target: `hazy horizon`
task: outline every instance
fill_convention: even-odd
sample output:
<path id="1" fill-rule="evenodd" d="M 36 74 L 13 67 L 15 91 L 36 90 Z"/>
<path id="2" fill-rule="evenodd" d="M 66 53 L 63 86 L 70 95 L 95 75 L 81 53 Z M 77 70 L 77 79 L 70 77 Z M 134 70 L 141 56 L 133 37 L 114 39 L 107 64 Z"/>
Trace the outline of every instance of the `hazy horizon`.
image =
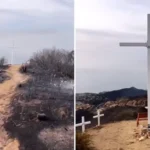
<path id="1" fill-rule="evenodd" d="M 147 13 L 150 12 L 150 8 L 148 6 L 150 5 L 150 1 L 146 0 L 142 1 L 138 0 L 136 1 L 122 0 L 118 1 L 108 0 L 87 0 L 79 1 L 81 0 L 76 0 L 76 9 L 78 10 L 75 15 L 76 19 L 76 45 L 76 56 L 77 78 L 76 85 L 77 93 L 88 92 L 97 92 L 106 91 L 124 88 L 130 87 L 134 87 L 142 89 L 147 89 L 147 48 L 129 47 L 120 47 L 119 44 L 121 42 L 146 42 L 147 40 L 146 33 L 147 35 Z"/>
<path id="2" fill-rule="evenodd" d="M 74 32 L 73 34 L 74 28 L 74 4 L 73 0 L 67 1 L 69 0 L 44 0 L 46 1 L 38 0 L 21 0 L 23 1 L 15 0 L 2 0 L 0 7 L 0 52 L 1 50 L 0 56 L 3 56 L 7 58 L 10 63 L 11 55 L 11 48 L 14 42 L 15 49 L 14 47 L 14 64 L 22 63 L 25 61 L 27 61 L 34 52 L 42 50 L 42 49 L 55 47 L 61 49 L 72 50 L 74 46 Z"/>
<path id="3" fill-rule="evenodd" d="M 147 87 L 142 86 L 143 82 L 141 79 L 141 82 L 136 82 L 135 78 L 135 74 L 133 70 L 130 75 L 127 75 L 126 73 L 126 80 L 132 79 L 133 83 L 132 81 L 131 84 L 126 83 L 122 83 L 125 82 L 119 78 L 121 78 L 120 75 L 125 74 L 126 71 L 121 70 L 117 70 L 117 71 L 116 75 L 114 71 L 113 74 L 110 69 L 111 74 L 110 75 L 108 70 L 104 70 L 100 72 L 101 71 L 97 70 L 84 69 L 84 72 L 83 69 L 79 69 L 75 72 L 77 72 L 77 78 L 84 78 L 84 79 L 81 84 L 79 90 L 77 84 L 77 93 L 97 93 L 107 91 L 111 91 L 116 90 L 133 87 L 140 89 L 147 90 Z M 136 77 L 137 79 L 141 77 L 139 76 L 143 76 L 143 74 L 139 72 L 138 76 Z M 100 84 L 101 82 L 101 85 L 105 85 L 105 87 L 100 87 Z M 95 75 L 93 78 L 92 74 L 94 71 Z M 101 74 L 101 78 L 99 80 L 99 74 Z M 109 82 L 106 82 L 105 78 L 107 78 Z M 114 79 L 112 80 L 111 81 L 111 77 L 112 75 Z M 124 87 L 119 85 L 121 85 L 124 84 Z M 145 80 L 145 86 L 147 81 Z M 117 73 L 120 72 L 120 74 Z M 107 75 L 105 74 L 108 73 Z M 146 77 L 144 78 L 147 79 Z M 91 79 L 93 80 L 89 80 L 90 79 Z M 89 81 L 87 82 L 88 79 Z M 93 86 L 88 86 L 91 85 Z M 118 83 L 117 81 L 118 79 Z M 81 77 L 78 77 L 79 76 Z"/>

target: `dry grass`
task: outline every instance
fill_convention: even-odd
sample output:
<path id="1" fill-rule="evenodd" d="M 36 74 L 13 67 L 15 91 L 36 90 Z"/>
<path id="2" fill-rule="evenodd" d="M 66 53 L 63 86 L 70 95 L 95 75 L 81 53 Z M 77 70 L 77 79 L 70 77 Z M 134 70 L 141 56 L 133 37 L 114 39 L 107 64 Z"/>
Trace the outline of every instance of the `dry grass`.
<path id="1" fill-rule="evenodd" d="M 147 139 L 141 142 L 137 140 L 136 133 L 138 128 L 136 126 L 136 122 L 135 120 L 133 121 L 123 121 L 114 123 L 110 123 L 103 126 L 103 128 L 95 130 L 91 129 L 87 130 L 87 133 L 91 135 L 92 136 L 91 140 L 94 142 L 94 146 L 98 149 L 96 150 L 149 150 L 150 146 L 150 142 L 149 141 L 150 139 Z"/>
<path id="2" fill-rule="evenodd" d="M 22 87 L 16 89 L 17 91 L 16 95 L 13 96 L 14 101 L 12 101 L 11 105 L 12 113 L 10 117 L 8 119 L 4 126 L 10 137 L 19 139 L 20 147 L 25 147 L 25 150 L 35 149 L 42 150 L 47 150 L 47 143 L 43 143 L 38 137 L 39 132 L 46 129 L 47 128 L 52 131 L 59 128 L 60 128 L 61 130 L 62 126 L 67 126 L 73 124 L 72 110 L 73 106 L 73 95 L 69 95 L 68 93 L 64 93 L 59 91 L 59 88 L 55 87 L 49 87 L 48 89 L 44 88 L 45 89 L 41 88 L 45 86 L 42 85 L 38 83 L 41 82 L 45 85 L 47 84 L 47 80 L 46 82 L 45 79 L 41 77 L 41 80 L 35 80 L 32 83 L 30 79 L 26 84 L 22 84 Z M 48 115 L 49 120 L 43 122 L 39 121 L 38 122 L 37 115 L 38 113 L 42 113 L 46 114 L 47 117 Z M 68 145 L 71 141 L 67 141 L 66 148 L 67 150 Z M 65 114 L 66 116 L 64 119 L 61 114 Z M 66 138 L 67 138 L 65 134 L 63 134 L 65 139 Z M 53 147 L 50 148 L 50 144 L 48 149 L 53 149 L 51 148 Z M 58 141 L 60 144 L 61 145 L 61 141 Z M 71 136 L 73 137 L 73 132 Z M 49 91 L 47 90 L 52 89 Z M 54 147 L 53 150 L 55 150 Z M 64 110 L 66 109 L 67 111 Z"/>
<path id="3" fill-rule="evenodd" d="M 48 75 L 50 78 L 55 77 L 61 77 L 65 78 L 74 79 L 74 51 L 69 52 L 69 51 L 58 49 L 53 48 L 51 49 L 45 49 L 42 51 L 35 53 L 34 54 L 29 61 L 30 62 L 27 66 L 27 68 L 25 72 L 33 73 L 37 75 L 41 75 L 41 73 L 45 75 Z M 24 72 L 23 69 L 24 71 L 23 67 L 19 70 L 22 72 Z"/>
<path id="4" fill-rule="evenodd" d="M 74 144 L 74 140 L 72 134 L 73 136 L 74 131 L 74 127 L 72 126 L 63 126 L 65 127 L 61 127 L 52 129 L 49 128 L 41 130 L 38 136 L 41 141 L 46 145 L 47 145 L 47 149 L 65 150 L 73 150 Z"/>
<path id="5" fill-rule="evenodd" d="M 4 83 L 3 82 L 10 79 L 10 77 L 7 73 L 6 70 L 10 67 L 7 65 L 2 65 L 4 66 L 0 66 L 0 83 Z"/>
<path id="6" fill-rule="evenodd" d="M 76 135 L 76 150 L 96 150 L 94 146 L 93 145 L 92 136 L 90 134 L 77 132 Z"/>
<path id="7" fill-rule="evenodd" d="M 7 132 L 10 139 L 17 139 L 19 145 L 19 149 L 24 150 L 30 150 L 34 149 L 43 150 L 51 149 L 54 150 L 58 150 L 58 148 L 64 148 L 64 150 L 69 150 L 74 149 L 70 146 L 74 144 L 72 140 L 73 136 L 73 130 L 71 131 L 69 130 L 67 131 L 62 128 L 68 127 L 73 125 L 73 112 L 74 104 L 73 100 L 74 98 L 73 93 L 73 89 L 71 93 L 69 89 L 65 89 L 62 85 L 64 80 L 68 81 L 69 80 L 68 76 L 59 76 L 60 74 L 58 72 L 57 76 L 51 76 L 51 71 L 44 68 L 36 63 L 48 63 L 49 60 L 44 57 L 41 56 L 42 52 L 38 56 L 42 58 L 42 62 L 36 57 L 35 61 L 32 60 L 29 66 L 29 70 L 27 70 L 27 74 L 23 74 L 17 71 L 13 73 L 13 83 L 15 83 L 15 89 L 12 93 L 9 103 L 9 109 L 12 112 L 7 116 L 7 120 L 4 124 L 4 127 Z M 45 121 L 39 121 L 37 115 L 40 113 L 44 113 L 49 119 Z M 53 134 L 53 141 L 47 139 L 46 143 L 42 137 L 45 136 L 50 138 Z M 21 82 L 15 82 L 16 73 L 20 77 L 16 79 Z M 56 133 L 59 133 L 60 138 L 56 138 Z M 24 81 L 26 75 L 28 77 L 26 81 Z M 53 143 L 57 142 L 57 147 Z M 63 139 L 65 142 L 61 143 Z M 1 102 L 4 104 L 4 101 Z M 17 148 L 14 150 L 18 150 Z"/>
<path id="8" fill-rule="evenodd" d="M 8 144 L 5 148 L 9 149 L 12 145 L 16 145 L 16 149 L 15 147 L 14 150 L 34 150 L 32 149 L 45 150 L 51 149 L 53 150 L 58 149 L 58 145 L 65 150 L 74 149 L 71 147 L 73 144 L 73 130 L 66 131 L 64 128 L 66 127 L 70 128 L 73 124 L 73 110 L 74 106 L 73 97 L 73 89 L 70 93 L 70 89 L 66 89 L 61 85 L 65 79 L 67 82 L 70 78 L 62 75 L 61 78 L 59 72 L 57 76 L 50 76 L 51 70 L 43 69 L 37 67 L 35 62 L 32 59 L 32 64 L 27 71 L 27 74 L 21 74 L 17 68 L 13 66 L 7 71 L 11 76 L 11 80 L 8 82 L 4 82 L 0 87 L 7 90 L 1 90 L 0 93 L 1 100 L 0 101 L 0 113 L 3 107 L 4 120 L 2 125 L 5 132 L 2 133 L 7 134 L 8 140 L 4 140 Z M 49 119 L 46 121 L 39 121 L 37 117 L 38 113 L 44 113 Z M 54 139 L 52 143 L 49 143 L 53 140 L 46 140 L 46 143 L 42 137 L 45 136 L 49 138 L 53 135 Z M 56 133 L 60 133 L 60 138 L 56 139 Z M 54 144 L 53 143 L 57 142 L 57 146 L 53 148 Z M 12 143 L 8 143 L 9 139 L 11 139 Z M 1 138 L 5 139 L 4 134 Z M 62 144 L 62 140 L 66 141 Z M 40 60 L 46 60 L 44 58 Z M 47 64 L 48 59 L 46 59 Z M 3 142 L 3 147 L 5 144 Z"/>
<path id="9" fill-rule="evenodd" d="M 0 60 L 0 68 L 2 68 L 5 64 L 6 66 L 7 61 L 5 57 L 1 57 Z"/>

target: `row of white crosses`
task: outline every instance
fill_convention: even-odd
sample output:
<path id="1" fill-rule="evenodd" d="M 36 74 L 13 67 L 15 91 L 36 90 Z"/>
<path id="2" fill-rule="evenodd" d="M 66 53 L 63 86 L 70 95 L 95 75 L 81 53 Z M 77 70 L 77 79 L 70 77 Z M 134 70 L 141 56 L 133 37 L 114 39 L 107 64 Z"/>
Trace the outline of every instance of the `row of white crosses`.
<path id="1" fill-rule="evenodd" d="M 84 116 L 82 116 L 82 122 L 78 124 L 76 124 L 76 127 L 78 127 L 82 126 L 82 133 L 86 132 L 85 131 L 85 125 L 91 124 L 91 121 L 87 121 L 86 123 Z M 97 115 L 95 116 L 93 116 L 93 118 L 97 118 L 98 120 L 98 126 L 100 126 L 100 117 L 104 116 L 104 114 L 100 114 L 100 110 L 97 110 Z"/>
<path id="2" fill-rule="evenodd" d="M 148 51 L 147 52 L 147 63 L 148 71 L 147 69 L 148 74 L 147 78 L 148 76 L 147 86 L 148 90 L 147 97 L 148 101 L 147 99 L 148 107 L 146 107 L 148 110 L 148 128 L 150 128 L 150 14 L 148 14 L 147 17 L 147 42 L 141 43 L 143 42 L 135 43 L 120 43 L 120 46 L 127 46 L 142 47 L 146 47 Z"/>

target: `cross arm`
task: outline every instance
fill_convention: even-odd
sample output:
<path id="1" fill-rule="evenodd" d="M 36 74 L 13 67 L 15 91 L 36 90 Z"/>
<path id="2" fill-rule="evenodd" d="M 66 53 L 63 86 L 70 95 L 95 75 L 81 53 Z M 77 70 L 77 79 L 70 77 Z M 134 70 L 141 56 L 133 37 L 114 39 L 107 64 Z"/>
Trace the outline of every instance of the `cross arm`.
<path id="1" fill-rule="evenodd" d="M 147 47 L 147 43 L 143 43 L 145 42 L 141 43 L 143 42 L 139 43 L 141 42 L 137 43 L 131 43 L 125 42 L 127 43 L 119 43 L 120 46 L 127 46 L 140 47 Z"/>
<path id="2" fill-rule="evenodd" d="M 82 123 L 78 123 L 77 125 L 76 123 L 76 127 L 82 126 L 84 124 Z"/>
<path id="3" fill-rule="evenodd" d="M 90 124 L 91 124 L 91 121 L 88 121 L 84 123 L 85 125 Z"/>
<path id="4" fill-rule="evenodd" d="M 93 116 L 93 118 L 98 118 L 98 116 Z"/>
<path id="5" fill-rule="evenodd" d="M 100 114 L 100 115 L 93 116 L 93 118 L 96 118 L 104 116 L 104 114 Z"/>

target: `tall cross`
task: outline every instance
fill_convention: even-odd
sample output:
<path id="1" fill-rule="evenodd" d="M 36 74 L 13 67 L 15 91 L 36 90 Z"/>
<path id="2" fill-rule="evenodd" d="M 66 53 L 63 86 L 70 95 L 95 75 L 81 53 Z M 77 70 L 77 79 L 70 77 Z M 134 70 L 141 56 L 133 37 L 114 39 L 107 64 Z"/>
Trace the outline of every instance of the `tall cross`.
<path id="1" fill-rule="evenodd" d="M 85 125 L 90 124 L 91 124 L 91 121 L 89 121 L 85 122 L 85 119 L 83 115 L 82 118 L 82 122 L 78 124 L 76 124 L 76 127 L 82 126 L 82 133 L 86 132 L 85 131 Z"/>
<path id="2" fill-rule="evenodd" d="M 97 118 L 98 120 L 98 126 L 100 126 L 100 117 L 104 116 L 104 114 L 100 114 L 100 110 L 97 110 L 97 115 L 95 116 L 93 116 L 93 118 Z"/>
<path id="3" fill-rule="evenodd" d="M 12 49 L 11 54 L 11 62 L 10 62 L 13 66 L 14 60 L 14 48 L 16 48 L 14 45 L 14 40 L 13 43 L 12 47 L 8 47 Z"/>
<path id="4" fill-rule="evenodd" d="M 148 14 L 147 17 L 147 42 L 143 42 L 142 44 L 142 42 L 136 43 L 120 43 L 120 46 L 126 46 L 141 47 L 146 47 L 148 51 L 147 52 L 147 57 L 148 61 L 147 59 L 148 71 L 148 79 L 147 86 L 148 90 L 146 91 L 148 91 L 147 95 L 148 107 L 147 106 L 148 110 L 148 127 L 150 130 L 150 14 Z"/>

